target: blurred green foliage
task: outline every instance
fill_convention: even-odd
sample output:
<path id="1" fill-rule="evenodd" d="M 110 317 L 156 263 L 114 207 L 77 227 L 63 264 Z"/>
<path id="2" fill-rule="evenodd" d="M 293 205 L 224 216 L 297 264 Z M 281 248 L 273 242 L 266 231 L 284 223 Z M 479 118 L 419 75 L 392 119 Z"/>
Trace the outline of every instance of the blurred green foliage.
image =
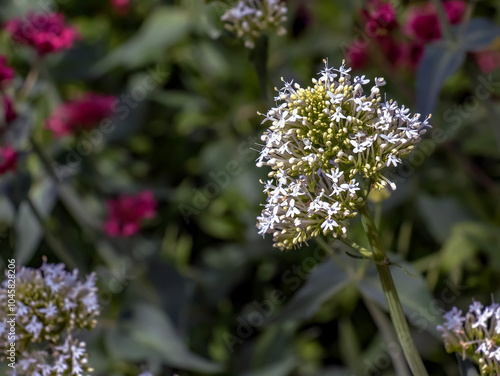
<path id="1" fill-rule="evenodd" d="M 255 221 L 265 197 L 258 179 L 265 179 L 266 171 L 255 167 L 262 118 L 256 111 L 265 112 L 272 104 L 272 87 L 280 85 L 279 77 L 307 84 L 327 57 L 334 66 L 344 59 L 344 49 L 357 37 L 351 31 L 358 24 L 361 2 L 289 1 L 288 36 L 262 39 L 257 52 L 248 51 L 224 29 L 220 17 L 229 5 L 221 1 L 181 0 L 176 1 L 136 0 L 127 16 L 114 14 L 106 2 L 90 0 L 84 2 L 62 1 L 51 3 L 78 27 L 82 38 L 72 50 L 48 58 L 29 100 L 16 104 L 25 130 L 17 135 L 16 145 L 25 151 L 16 177 L 4 182 L 4 194 L 0 199 L 1 259 L 16 257 L 19 263 L 38 267 L 44 254 L 52 261 L 62 260 L 48 234 L 56 238 L 59 248 L 83 271 L 97 270 L 104 314 L 93 333 L 84 333 L 96 376 L 136 376 L 144 366 L 158 375 L 221 375 L 262 376 L 395 375 L 389 356 L 395 349 L 383 341 L 394 337 L 387 325 L 386 305 L 373 265 L 347 256 L 345 247 L 335 244 L 332 258 L 316 244 L 283 254 L 257 235 Z M 433 107 L 432 128 L 414 158 L 393 173 L 399 189 L 375 206 L 384 243 L 401 268 L 393 269 L 406 314 L 413 325 L 415 339 L 431 375 L 457 375 L 456 358 L 446 354 L 435 328 L 441 321 L 441 310 L 468 306 L 472 298 L 486 302 L 500 299 L 500 205 L 499 72 L 481 75 L 466 53 L 489 46 L 500 19 L 496 0 L 478 2 L 473 14 L 489 18 L 468 25 L 479 30 L 479 39 L 448 48 L 437 44 L 429 48 L 418 72 L 394 72 L 377 62 L 362 75 L 387 77 L 387 95 L 412 108 L 418 104 L 424 111 Z M 78 139 L 53 139 L 42 123 L 56 105 L 75 95 L 89 90 L 118 96 L 122 108 L 112 120 L 115 128 L 85 156 L 74 160 Z M 159 201 L 158 215 L 136 236 L 125 239 L 109 238 L 101 231 L 106 199 L 122 192 L 136 192 L 150 187 Z M 33 64 L 34 57 L 26 48 L 13 45 L 2 32 L 0 50 L 8 56 L 18 75 L 17 86 Z M 64 166 L 76 162 L 59 183 L 52 180 L 38 156 L 29 149 L 29 134 L 42 146 L 47 157 Z M 1 21 L 20 15 L 43 2 L 11 1 L 2 6 Z M 360 245 L 368 246 L 360 223 L 354 220 L 349 231 Z M 29 193 L 46 223 L 43 229 L 24 199 Z M 487 99 L 478 99 L 476 88 L 489 82 Z"/>

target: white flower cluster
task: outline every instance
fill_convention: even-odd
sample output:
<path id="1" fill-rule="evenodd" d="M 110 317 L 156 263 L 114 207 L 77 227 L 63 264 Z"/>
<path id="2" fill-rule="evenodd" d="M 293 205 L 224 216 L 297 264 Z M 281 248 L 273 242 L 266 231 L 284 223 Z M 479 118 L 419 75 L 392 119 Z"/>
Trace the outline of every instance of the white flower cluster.
<path id="1" fill-rule="evenodd" d="M 295 247 L 317 235 L 331 233 L 335 236 L 346 236 L 344 221 L 357 215 L 356 210 L 366 199 L 360 192 L 362 188 L 368 191 L 370 187 L 380 189 L 388 185 L 394 190 L 396 186 L 380 172 L 385 168 L 396 165 L 409 154 L 429 125 L 428 118 L 421 120 L 420 114 L 410 115 L 408 109 L 391 100 L 382 102 L 379 88 L 385 84 L 384 78 L 377 78 L 367 95 L 362 87 L 370 81 L 363 76 L 356 76 L 351 81 L 350 70 L 344 64 L 338 69 L 329 67 L 325 60 L 325 67 L 320 73 L 320 78 L 312 80 L 314 87 L 301 88 L 297 83 L 285 83 L 275 100 L 283 102 L 267 112 L 264 122 L 272 123 L 262 136 L 264 144 L 256 166 L 270 166 L 273 170 L 268 176 L 273 179 L 266 181 L 264 190 L 268 195 L 267 203 L 258 221 L 259 234 L 273 233 L 274 245 L 282 249 Z"/>
<path id="2" fill-rule="evenodd" d="M 286 35 L 286 30 L 281 24 L 286 21 L 287 7 L 279 0 L 240 0 L 236 6 L 228 10 L 221 16 L 221 20 L 226 22 L 225 27 L 230 31 L 236 34 L 237 38 L 243 38 L 245 47 L 252 49 L 255 44 L 255 39 L 259 37 L 262 33 L 269 30 L 274 31 L 279 35 Z"/>
<path id="3" fill-rule="evenodd" d="M 462 311 L 454 307 L 448 312 L 444 314 L 444 324 L 437 327 L 437 330 L 441 331 L 447 352 L 458 352 L 465 359 L 466 357 L 478 364 L 482 376 L 487 376 L 500 375 L 500 304 L 494 303 L 485 307 L 479 302 L 474 301 L 469 307 L 469 311 L 463 316 Z"/>
<path id="4" fill-rule="evenodd" d="M 69 336 L 62 345 L 54 347 L 54 351 L 50 354 L 45 351 L 23 352 L 21 357 L 17 363 L 15 372 L 11 372 L 11 376 L 23 375 L 34 376 L 57 376 L 84 375 L 84 372 L 92 372 L 92 369 L 87 367 L 88 359 L 85 342 L 81 342 L 74 340 Z"/>
<path id="5" fill-rule="evenodd" d="M 64 264 L 49 264 L 44 261 L 42 266 L 38 269 L 22 267 L 17 271 L 15 280 L 16 330 L 15 342 L 19 365 L 27 368 L 32 367 L 39 372 L 25 373 L 30 375 L 53 376 L 82 376 L 91 369 L 86 365 L 87 357 L 84 343 L 71 342 L 70 332 L 76 329 L 93 329 L 96 324 L 96 317 L 100 314 L 97 294 L 96 277 L 94 273 L 88 275 L 84 281 L 80 281 L 78 269 L 71 272 L 64 271 Z M 8 311 L 7 279 L 1 284 L 0 293 L 0 360 L 5 356 L 9 332 L 7 323 Z M 37 361 L 45 354 L 35 350 L 31 343 L 44 342 L 51 350 L 50 358 L 54 360 L 54 364 Z"/>

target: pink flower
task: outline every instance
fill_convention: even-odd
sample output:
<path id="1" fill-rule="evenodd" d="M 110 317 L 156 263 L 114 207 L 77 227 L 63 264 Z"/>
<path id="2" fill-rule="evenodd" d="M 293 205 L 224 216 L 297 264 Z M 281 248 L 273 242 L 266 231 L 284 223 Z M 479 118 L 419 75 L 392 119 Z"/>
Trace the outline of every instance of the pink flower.
<path id="1" fill-rule="evenodd" d="M 451 24 L 454 25 L 460 23 L 466 11 L 466 4 L 464 1 L 458 0 L 455 0 L 451 1 L 447 1 L 443 3 L 444 8 L 448 18 Z"/>
<path id="2" fill-rule="evenodd" d="M 157 203 L 151 191 L 144 191 L 136 195 L 122 195 L 115 199 L 107 200 L 108 213 L 108 217 L 104 227 L 105 232 L 111 236 L 121 236 L 128 237 L 138 232 L 140 227 L 141 220 L 147 218 L 154 218 L 156 215 L 156 207 Z"/>
<path id="3" fill-rule="evenodd" d="M 111 5 L 114 12 L 118 14 L 124 15 L 124 14 L 128 13 L 128 12 L 130 8 L 130 0 L 110 0 Z"/>
<path id="4" fill-rule="evenodd" d="M 348 47 L 346 52 L 346 56 L 348 64 L 354 69 L 361 69 L 366 65 L 368 57 L 368 49 L 367 42 L 357 40 Z"/>
<path id="5" fill-rule="evenodd" d="M 13 101 L 8 97 L 4 95 L 2 99 L 3 105 L 4 119 L 6 124 L 8 124 L 12 123 L 16 119 L 18 115 L 14 108 L 13 103 Z"/>
<path id="6" fill-rule="evenodd" d="M 486 50 L 475 53 L 474 56 L 480 69 L 484 73 L 489 73 L 493 71 L 500 66 L 500 51 L 490 50 Z"/>
<path id="7" fill-rule="evenodd" d="M 88 93 L 80 99 L 69 101 L 58 107 L 46 121 L 46 128 L 52 131 L 57 138 L 84 129 L 91 129 L 98 125 L 99 122 L 111 115 L 112 111 L 112 105 L 116 99 L 112 96 L 105 96 L 93 93 Z"/>
<path id="8" fill-rule="evenodd" d="M 3 174 L 9 171 L 12 171 L 16 169 L 17 162 L 17 158 L 18 154 L 12 147 L 8 146 L 4 146 L 3 148 L 0 148 L 0 174 Z"/>
<path id="9" fill-rule="evenodd" d="M 386 30 L 390 30 L 396 28 L 398 24 L 396 17 L 396 13 L 391 3 L 387 3 L 380 0 L 370 0 L 364 9 L 362 9 L 361 14 L 366 19 L 366 30 L 369 36 L 373 37 L 380 34 L 384 34 Z"/>
<path id="10" fill-rule="evenodd" d="M 39 55 L 44 55 L 48 53 L 61 51 L 70 48 L 79 35 L 75 27 L 64 25 L 64 15 L 60 13 L 49 14 L 40 12 L 30 12 L 26 17 L 18 19 L 13 19 L 6 22 L 5 28 L 11 35 L 12 39 L 19 43 L 33 47 L 37 51 Z"/>
<path id="11" fill-rule="evenodd" d="M 430 2 L 423 6 L 415 6 L 410 8 L 407 15 L 406 25 L 404 30 L 407 35 L 421 42 L 431 42 L 441 38 L 441 32 L 440 23 L 434 4 Z M 465 2 L 460 0 L 456 0 L 452 1 L 443 2 L 444 9 L 449 20 L 452 25 L 459 23 L 464 15 L 466 8 Z"/>
<path id="12" fill-rule="evenodd" d="M 12 79 L 14 75 L 14 69 L 13 69 L 7 65 L 7 60 L 6 56 L 2 55 L 0 55 L 0 86 L 5 83 L 9 83 Z"/>

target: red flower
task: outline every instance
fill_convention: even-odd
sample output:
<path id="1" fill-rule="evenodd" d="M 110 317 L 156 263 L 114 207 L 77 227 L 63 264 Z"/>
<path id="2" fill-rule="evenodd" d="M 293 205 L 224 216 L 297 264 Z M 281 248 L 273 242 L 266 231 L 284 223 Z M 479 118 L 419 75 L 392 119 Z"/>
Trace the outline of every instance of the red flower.
<path id="1" fill-rule="evenodd" d="M 121 15 L 128 13 L 128 12 L 130 8 L 130 0 L 110 0 L 111 5 L 114 12 L 118 14 L 123 14 Z"/>
<path id="2" fill-rule="evenodd" d="M 12 171 L 16 169 L 17 161 L 17 153 L 13 148 L 9 146 L 4 146 L 6 147 L 0 148 L 0 174 L 3 174 L 9 171 Z"/>
<path id="3" fill-rule="evenodd" d="M 398 25 L 396 17 L 396 13 L 391 3 L 386 3 L 380 0 L 370 0 L 365 8 L 361 10 L 361 15 L 366 19 L 366 30 L 368 35 L 372 37 L 381 34 L 386 34 L 381 30 L 390 30 L 396 28 Z"/>
<path id="4" fill-rule="evenodd" d="M 14 69 L 13 69 L 7 65 L 7 60 L 6 56 L 2 55 L 0 55 L 0 85 L 7 83 L 13 78 L 14 74 Z"/>
<path id="5" fill-rule="evenodd" d="M 493 71 L 500 66 L 500 51 L 488 50 L 484 50 L 486 51 L 481 51 L 474 54 L 474 56 L 480 69 L 484 73 L 489 73 Z"/>
<path id="6" fill-rule="evenodd" d="M 39 12 L 33 12 L 28 14 L 25 18 L 13 19 L 6 22 L 5 28 L 11 35 L 12 39 L 19 43 L 31 46 L 37 51 L 40 56 L 48 53 L 61 51 L 70 48 L 79 35 L 75 28 L 64 24 L 64 15 L 59 13 L 50 14 Z"/>
<path id="7" fill-rule="evenodd" d="M 18 115 L 14 108 L 13 103 L 13 101 L 8 97 L 4 95 L 2 99 L 5 123 L 9 124 L 13 122 L 17 117 Z"/>
<path id="8" fill-rule="evenodd" d="M 156 215 L 156 207 L 157 203 L 151 191 L 144 191 L 136 195 L 122 195 L 115 199 L 108 200 L 107 204 L 108 210 L 108 217 L 104 227 L 105 232 L 111 236 L 122 236 L 127 237 L 133 235 L 139 231 L 141 220 L 145 218 L 154 218 Z"/>
<path id="9" fill-rule="evenodd" d="M 348 48 L 346 52 L 346 56 L 348 64 L 354 69 L 361 69 L 366 65 L 368 57 L 368 49 L 367 42 L 360 41 L 358 40 L 351 44 Z"/>
<path id="10" fill-rule="evenodd" d="M 56 109 L 46 121 L 46 128 L 51 130 L 57 138 L 66 135 L 82 129 L 91 129 L 98 125 L 99 122 L 111 115 L 112 111 L 112 105 L 115 100 L 114 96 L 105 96 L 92 93 L 86 93 L 82 98 L 64 103 L 63 105 Z"/>
<path id="11" fill-rule="evenodd" d="M 440 22 L 435 7 L 433 3 L 428 3 L 423 6 L 417 6 L 411 7 L 407 15 L 406 25 L 404 30 L 407 35 L 421 42 L 430 42 L 441 38 L 441 33 Z M 460 22 L 466 10 L 466 3 L 460 0 L 453 1 L 448 1 L 443 3 L 446 14 L 451 24 L 456 24 Z"/>

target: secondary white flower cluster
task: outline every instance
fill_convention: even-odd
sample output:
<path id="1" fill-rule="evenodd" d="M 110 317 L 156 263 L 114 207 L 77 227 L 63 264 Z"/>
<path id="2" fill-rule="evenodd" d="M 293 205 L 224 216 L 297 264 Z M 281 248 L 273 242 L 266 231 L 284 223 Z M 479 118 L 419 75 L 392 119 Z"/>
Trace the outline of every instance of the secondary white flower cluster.
<path id="1" fill-rule="evenodd" d="M 278 35 L 282 35 L 286 34 L 286 30 L 281 24 L 286 21 L 287 7 L 279 0 L 240 0 L 236 6 L 228 10 L 222 15 L 221 20 L 226 22 L 225 27 L 230 31 L 236 34 L 237 38 L 243 38 L 245 47 L 250 48 L 254 48 L 255 43 L 255 39 L 259 37 L 264 31 L 275 31 Z"/>
<path id="2" fill-rule="evenodd" d="M 356 76 L 351 80 L 350 69 L 343 64 L 339 69 L 329 67 L 325 60 L 325 67 L 319 74 L 321 78 L 312 80 L 313 87 L 301 88 L 299 84 L 285 83 L 275 100 L 282 103 L 268 111 L 263 122 L 272 123 L 262 136 L 264 144 L 256 166 L 269 166 L 273 169 L 270 173 L 264 189 L 268 196 L 267 203 L 258 221 L 259 234 L 273 233 L 274 245 L 282 249 L 295 247 L 317 235 L 346 236 L 345 220 L 357 215 L 356 210 L 367 198 L 360 193 L 362 188 L 366 191 L 371 187 L 380 189 L 388 185 L 395 190 L 395 185 L 381 173 L 384 168 L 396 165 L 409 154 L 429 125 L 428 118 L 421 120 L 420 114 L 410 115 L 408 109 L 391 100 L 382 101 L 379 88 L 385 84 L 384 78 L 376 78 L 367 95 L 363 87 L 370 82 L 363 76 Z"/>
<path id="3" fill-rule="evenodd" d="M 44 261 L 42 266 L 38 269 L 22 267 L 17 271 L 15 281 L 15 344 L 19 367 L 28 369 L 33 368 L 33 372 L 25 374 L 47 376 L 82 376 L 91 371 L 87 364 L 87 358 L 85 344 L 71 339 L 71 331 L 79 329 L 93 329 L 96 324 L 96 317 L 100 314 L 97 294 L 96 277 L 94 273 L 88 275 L 84 281 L 79 281 L 79 273 L 76 269 L 71 272 L 64 271 L 64 264 L 49 264 Z M 4 360 L 9 340 L 11 324 L 7 321 L 13 317 L 6 315 L 12 313 L 8 304 L 8 279 L 1 284 L 0 293 L 0 360 Z M 37 351 L 37 346 L 32 344 L 42 342 L 51 350 L 49 354 Z M 41 361 L 42 357 L 47 362 Z"/>
<path id="4" fill-rule="evenodd" d="M 500 375 L 500 304 L 494 303 L 485 307 L 479 302 L 474 301 L 469 307 L 468 312 L 462 316 L 462 311 L 454 307 L 448 312 L 444 314 L 444 324 L 437 327 L 438 330 L 442 332 L 446 350 L 450 353 L 455 352 L 459 353 L 465 359 L 466 357 L 478 364 L 482 376 L 487 376 Z"/>
<path id="5" fill-rule="evenodd" d="M 85 375 L 93 370 L 87 366 L 88 362 L 88 356 L 85 342 L 79 342 L 77 339 L 73 340 L 69 335 L 61 346 L 55 346 L 51 354 L 46 351 L 23 352 L 21 357 L 17 363 L 16 368 L 16 372 L 11 373 L 12 376 L 17 375 L 56 376 Z"/>

